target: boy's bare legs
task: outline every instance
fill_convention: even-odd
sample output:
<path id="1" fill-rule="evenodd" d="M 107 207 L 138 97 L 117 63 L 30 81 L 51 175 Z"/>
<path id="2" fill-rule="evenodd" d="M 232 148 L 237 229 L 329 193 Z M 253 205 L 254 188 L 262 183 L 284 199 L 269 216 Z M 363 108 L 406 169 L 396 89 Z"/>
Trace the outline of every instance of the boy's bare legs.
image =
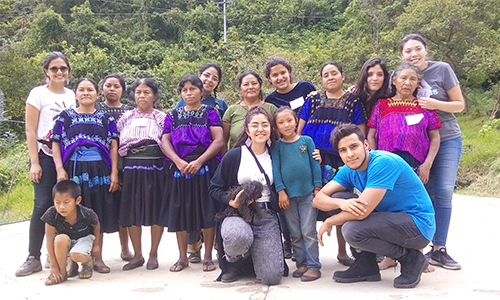
<path id="1" fill-rule="evenodd" d="M 119 236 L 121 247 L 121 255 L 122 260 L 126 261 L 130 261 L 133 257 L 134 255 L 130 252 L 129 247 L 129 235 L 127 227 L 119 226 Z"/>
<path id="2" fill-rule="evenodd" d="M 188 236 L 188 232 L 186 231 L 177 231 L 176 234 L 179 252 L 179 259 L 175 264 L 170 267 L 170 271 L 175 272 L 181 271 L 182 270 L 187 266 L 189 265 L 187 254 Z"/>
<path id="3" fill-rule="evenodd" d="M 110 272 L 110 268 L 104 263 L 102 258 L 103 238 L 103 234 L 100 234 L 99 239 L 99 252 L 94 258 L 94 270 L 100 273 L 108 273 Z"/>
<path id="4" fill-rule="evenodd" d="M 158 259 L 157 258 L 159 245 L 164 231 L 164 227 L 156 225 L 152 225 L 151 228 L 151 249 L 149 254 L 149 258 L 147 264 L 147 270 L 151 270 L 155 269 L 159 267 Z"/>
<path id="5" fill-rule="evenodd" d="M 212 257 L 212 250 L 214 245 L 215 237 L 215 227 L 204 229 L 203 230 L 205 249 L 203 267 L 203 271 L 212 271 L 216 269 L 215 265 L 213 264 Z"/>
<path id="6" fill-rule="evenodd" d="M 346 247 L 346 242 L 342 234 L 341 230 L 341 226 L 336 226 L 336 233 L 338 245 L 338 254 L 337 258 L 340 263 L 346 266 L 350 266 L 353 262 L 354 260 L 347 254 Z"/>
<path id="7" fill-rule="evenodd" d="M 88 255 L 81 253 L 72 252 L 71 254 L 70 252 L 70 257 L 74 262 L 81 263 L 82 267 L 82 268 L 78 276 L 79 276 L 80 279 L 88 279 L 92 277 L 93 263 L 93 259 L 92 255 Z"/>
<path id="8" fill-rule="evenodd" d="M 51 262 L 50 269 L 50 274 L 45 283 L 47 285 L 51 285 L 61 283 L 67 279 L 66 272 L 66 260 L 68 253 L 68 249 L 70 245 L 71 241 L 69 237 L 64 234 L 60 234 L 55 237 L 54 242 L 54 253 L 56 257 L 56 263 Z"/>

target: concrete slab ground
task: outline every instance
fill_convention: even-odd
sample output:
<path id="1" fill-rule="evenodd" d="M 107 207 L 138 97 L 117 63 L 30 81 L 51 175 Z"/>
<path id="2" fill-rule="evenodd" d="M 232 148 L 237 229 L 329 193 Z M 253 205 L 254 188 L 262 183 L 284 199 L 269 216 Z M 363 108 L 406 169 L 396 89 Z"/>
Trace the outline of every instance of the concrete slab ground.
<path id="1" fill-rule="evenodd" d="M 337 246 L 335 237 L 326 238 L 325 247 L 320 247 L 320 259 L 323 265 L 321 278 L 313 282 L 305 283 L 291 276 L 283 279 L 280 285 L 266 286 L 259 283 L 253 278 L 245 278 L 233 283 L 226 284 L 214 281 L 219 274 L 219 268 L 214 272 L 203 272 L 201 264 L 192 264 L 186 269 L 178 273 L 169 272 L 168 268 L 177 260 L 178 254 L 175 234 L 165 232 L 160 247 L 159 258 L 160 268 L 149 272 L 145 267 L 126 272 L 121 269 L 124 263 L 119 257 L 120 248 L 117 234 L 109 234 L 104 237 L 103 257 L 112 270 L 110 274 L 96 274 L 89 280 L 70 279 L 62 284 L 46 287 L 44 282 L 49 273 L 47 269 L 26 277 L 14 277 L 15 270 L 20 266 L 27 256 L 29 221 L 0 226 L 0 300 L 23 299 L 134 299 L 140 300 L 155 299 L 195 299 L 199 300 L 220 299 L 248 299 L 252 300 L 269 299 L 361 299 L 500 299 L 500 261 L 497 256 L 500 243 L 500 199 L 455 195 L 453 216 L 448 243 L 449 254 L 462 264 L 462 270 L 450 271 L 438 267 L 434 273 L 423 274 L 421 282 L 416 288 L 405 290 L 393 288 L 392 281 L 399 273 L 399 267 L 382 271 L 382 282 L 343 284 L 334 282 L 331 278 L 334 271 L 347 268 L 336 262 Z M 146 255 L 149 251 L 149 228 L 143 228 L 143 251 Z M 291 270 L 295 269 L 294 262 L 287 260 Z M 46 250 L 42 248 L 42 260 L 44 262 Z"/>

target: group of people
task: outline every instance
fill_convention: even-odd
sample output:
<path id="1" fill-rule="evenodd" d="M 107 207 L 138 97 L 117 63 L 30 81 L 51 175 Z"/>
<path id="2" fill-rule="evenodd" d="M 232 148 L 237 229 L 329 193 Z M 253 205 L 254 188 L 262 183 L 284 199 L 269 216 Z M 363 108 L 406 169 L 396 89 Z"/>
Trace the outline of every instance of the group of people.
<path id="1" fill-rule="evenodd" d="M 60 283 L 69 277 L 90 278 L 93 272 L 110 273 L 102 257 L 103 233 L 119 232 L 124 272 L 146 265 L 147 270 L 159 268 L 158 249 L 164 229 L 176 233 L 179 257 L 169 270 L 180 272 L 191 263 L 201 262 L 200 241 L 204 244 L 203 271 L 215 271 L 211 253 L 216 243 L 221 282 L 233 282 L 246 273 L 253 273 L 262 284 L 276 285 L 289 271 L 284 258 L 293 258 L 297 266 L 291 275 L 305 282 L 320 278 L 319 244 L 323 245 L 323 232 L 330 233 L 335 224 L 339 246 L 337 259 L 350 269 L 335 272 L 333 279 L 340 282 L 380 281 L 380 270 L 399 262 L 402 274 L 393 281 L 396 288 L 416 287 L 429 263 L 449 269 L 460 269 L 460 265 L 447 254 L 446 243 L 451 214 L 453 192 L 461 151 L 460 129 L 453 114 L 462 110 L 464 105 L 458 79 L 447 63 L 428 60 L 425 40 L 419 34 L 410 34 L 401 41 L 399 53 L 404 61 L 390 76 L 383 59 L 371 58 L 363 65 L 355 86 L 345 90 L 342 66 L 336 62 L 325 63 L 319 71 L 323 89 L 320 93 L 309 81 L 295 81 L 290 63 L 282 57 L 271 56 L 264 68 L 265 77 L 276 90 L 265 98 L 262 90 L 263 80 L 256 72 L 246 71 L 238 77 L 241 100 L 230 106 L 216 95 L 222 76 L 221 68 L 215 63 L 205 64 L 198 74 L 181 77 L 178 90 L 182 100 L 167 114 L 154 107 L 159 97 L 158 85 L 148 77 L 137 80 L 129 91 L 137 107 L 128 107 L 119 100 L 128 89 L 121 74 L 110 74 L 102 80 L 103 103 L 98 103 L 99 85 L 90 78 L 79 78 L 74 92 L 65 87 L 69 77 L 70 63 L 60 52 L 49 52 L 42 65 L 48 82 L 31 90 L 26 103 L 26 131 L 30 160 L 30 175 L 35 191 L 34 207 L 30 225 L 29 256 L 15 274 L 22 277 L 42 270 L 40 249 L 45 235 L 47 240 L 50 274 L 45 283 L 49 285 Z M 142 226 L 151 226 L 151 250 L 146 264 L 141 245 Z M 431 241 L 432 250 L 424 255 L 422 250 Z M 346 240 L 351 247 L 352 258 L 346 251 Z M 324 221 L 318 233 L 316 229 L 317 221 Z M 232 213 L 216 214 L 230 208 Z M 386 257 L 377 265 L 379 256 Z"/>

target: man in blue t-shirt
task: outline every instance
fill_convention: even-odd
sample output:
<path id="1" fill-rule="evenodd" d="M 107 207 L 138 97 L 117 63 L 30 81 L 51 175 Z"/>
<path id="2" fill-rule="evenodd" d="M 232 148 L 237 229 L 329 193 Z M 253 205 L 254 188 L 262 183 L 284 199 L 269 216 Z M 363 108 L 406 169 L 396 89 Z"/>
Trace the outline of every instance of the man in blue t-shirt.
<path id="1" fill-rule="evenodd" d="M 332 145 L 338 152 L 346 167 L 341 168 L 332 181 L 325 185 L 313 200 L 313 206 L 324 211 L 339 209 L 343 211 L 325 220 L 318 233 L 318 241 L 323 245 L 322 235 L 325 231 L 329 236 L 333 225 L 343 225 L 342 232 L 346 240 L 351 246 L 351 250 L 356 261 L 347 271 L 338 271 L 334 273 L 333 279 L 339 282 L 378 281 L 382 280 L 376 260 L 376 254 L 381 254 L 399 261 L 401 265 L 401 275 L 394 279 L 394 288 L 414 288 L 420 281 L 421 273 L 428 267 L 428 261 L 419 249 L 423 249 L 432 239 L 435 231 L 434 209 L 424 186 L 417 175 L 406 162 L 397 155 L 384 151 L 370 150 L 369 145 L 360 129 L 355 124 L 339 125 L 332 133 L 331 140 Z M 354 188 L 362 194 L 358 195 L 343 192 Z"/>

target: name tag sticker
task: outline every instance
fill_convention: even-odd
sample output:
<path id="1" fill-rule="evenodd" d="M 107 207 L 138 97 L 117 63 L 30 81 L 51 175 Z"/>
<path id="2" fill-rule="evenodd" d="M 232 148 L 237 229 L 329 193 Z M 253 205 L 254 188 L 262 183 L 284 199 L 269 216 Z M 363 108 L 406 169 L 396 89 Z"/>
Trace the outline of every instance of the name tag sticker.
<path id="1" fill-rule="evenodd" d="M 297 108 L 302 107 L 305 102 L 304 98 L 302 96 L 294 100 L 290 101 L 290 103 L 289 103 L 292 110 L 295 110 Z"/>
<path id="2" fill-rule="evenodd" d="M 418 124 L 422 120 L 424 116 L 423 113 L 421 113 L 419 114 L 406 116 L 406 121 L 408 126 L 414 125 Z"/>
<path id="3" fill-rule="evenodd" d="M 131 125 L 134 127 L 146 127 L 148 124 L 149 119 L 145 118 L 140 118 L 136 119 L 133 119 Z"/>
<path id="4" fill-rule="evenodd" d="M 264 185 L 264 186 L 268 184 L 267 183 L 263 174 L 261 173 L 257 174 L 255 174 L 251 176 L 251 181 L 257 181 Z"/>

